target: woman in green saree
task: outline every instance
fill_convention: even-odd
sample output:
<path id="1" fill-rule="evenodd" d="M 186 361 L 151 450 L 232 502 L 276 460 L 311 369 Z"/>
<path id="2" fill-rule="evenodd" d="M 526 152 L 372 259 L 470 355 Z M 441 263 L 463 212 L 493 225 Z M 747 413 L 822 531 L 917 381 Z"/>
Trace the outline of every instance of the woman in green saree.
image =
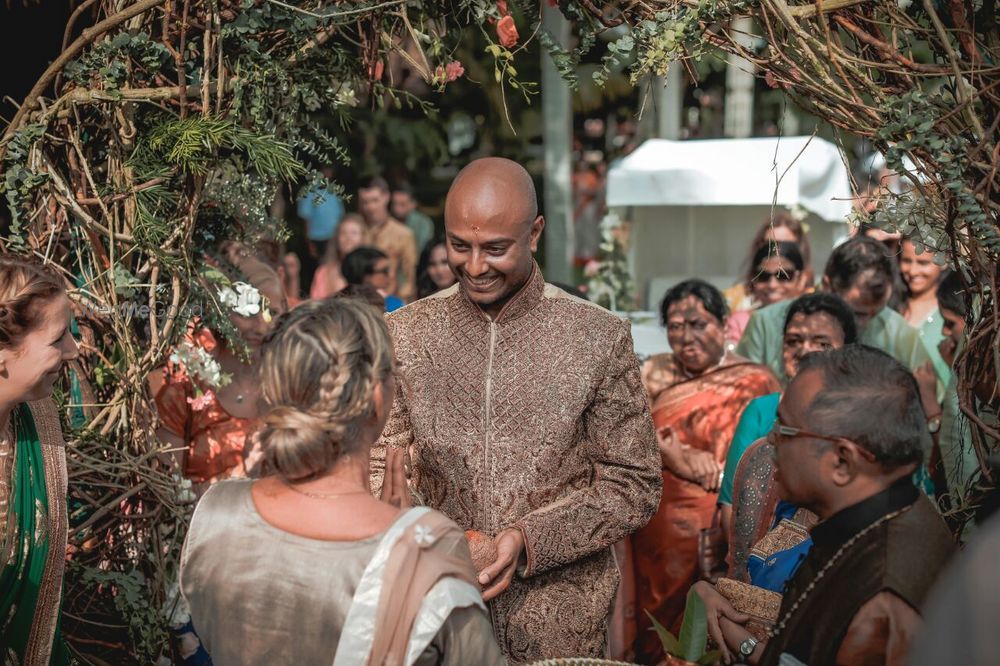
<path id="1" fill-rule="evenodd" d="M 69 655 L 58 630 L 67 533 L 65 449 L 56 408 L 50 396 L 64 363 L 77 357 L 77 346 L 70 332 L 71 310 L 61 278 L 49 269 L 31 261 L 9 255 L 0 255 L 0 644 L 4 664 L 67 664 Z"/>

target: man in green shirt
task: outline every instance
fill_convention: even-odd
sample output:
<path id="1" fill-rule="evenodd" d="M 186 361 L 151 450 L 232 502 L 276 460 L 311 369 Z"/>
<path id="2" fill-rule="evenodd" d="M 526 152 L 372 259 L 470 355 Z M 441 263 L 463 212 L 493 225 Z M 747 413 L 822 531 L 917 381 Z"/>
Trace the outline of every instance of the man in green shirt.
<path id="1" fill-rule="evenodd" d="M 393 189 L 391 201 L 391 211 L 393 216 L 404 223 L 414 234 L 418 256 L 424 249 L 429 241 L 433 238 L 435 229 L 433 221 L 426 215 L 418 210 L 416 201 L 411 187 L 406 183 L 400 183 Z"/>
<path id="2" fill-rule="evenodd" d="M 882 244 L 868 237 L 856 237 L 834 249 L 827 263 L 822 282 L 822 289 L 840 296 L 854 312 L 859 331 L 859 342 L 885 351 L 913 371 L 930 361 L 930 355 L 923 343 L 918 330 L 910 326 L 902 316 L 887 306 L 891 293 L 893 281 L 892 259 Z M 784 384 L 788 381 L 784 373 L 782 356 L 784 323 L 791 301 L 783 301 L 758 310 L 751 317 L 736 351 L 749 360 L 767 365 Z"/>

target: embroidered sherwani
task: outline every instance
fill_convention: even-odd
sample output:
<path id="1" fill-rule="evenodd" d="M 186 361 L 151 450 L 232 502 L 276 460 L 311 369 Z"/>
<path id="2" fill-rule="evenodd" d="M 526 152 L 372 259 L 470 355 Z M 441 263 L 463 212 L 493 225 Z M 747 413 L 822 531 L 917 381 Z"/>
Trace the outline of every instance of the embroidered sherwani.
<path id="1" fill-rule="evenodd" d="M 604 655 L 606 628 L 620 578 L 610 546 L 646 524 L 657 508 L 661 491 L 660 460 L 627 321 L 545 283 L 536 265 L 531 280 L 492 321 L 457 285 L 387 316 L 399 365 L 396 397 L 387 426 L 373 453 L 373 492 L 380 492 L 386 446 L 411 447 L 412 485 L 421 499 L 462 526 L 493 536 L 506 528 L 519 527 L 525 538 L 527 562 L 504 593 L 490 603 L 493 626 L 502 649 L 512 662 L 528 662 L 542 658 Z"/>

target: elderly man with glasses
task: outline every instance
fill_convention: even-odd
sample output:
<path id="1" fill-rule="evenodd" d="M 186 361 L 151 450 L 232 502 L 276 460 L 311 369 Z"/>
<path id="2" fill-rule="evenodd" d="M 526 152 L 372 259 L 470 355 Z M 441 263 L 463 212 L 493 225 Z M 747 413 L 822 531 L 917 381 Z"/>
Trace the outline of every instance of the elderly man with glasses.
<path id="1" fill-rule="evenodd" d="M 725 640 L 729 650 L 747 663 L 768 665 L 823 664 L 903 664 L 921 624 L 919 609 L 932 583 L 954 548 L 951 536 L 932 503 L 914 486 L 910 475 L 923 459 L 930 440 L 917 386 L 911 374 L 899 363 L 883 352 L 857 344 L 806 357 L 782 398 L 771 439 L 776 467 L 775 482 L 783 499 L 814 512 L 820 521 L 811 531 L 813 546 L 786 587 L 776 622 L 762 642 L 748 634 L 742 638 L 726 628 L 733 623 L 723 617 Z"/>

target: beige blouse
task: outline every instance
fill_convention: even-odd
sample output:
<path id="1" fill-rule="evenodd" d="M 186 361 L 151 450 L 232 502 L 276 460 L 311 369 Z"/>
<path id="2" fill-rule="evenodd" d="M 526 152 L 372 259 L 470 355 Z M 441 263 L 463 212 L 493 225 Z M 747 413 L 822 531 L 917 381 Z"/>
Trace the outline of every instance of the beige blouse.
<path id="1" fill-rule="evenodd" d="M 200 501 L 190 527 L 181 562 L 181 590 L 190 607 L 194 627 L 216 666 L 235 664 L 285 664 L 330 666 L 334 661 L 345 620 L 359 582 L 383 535 L 351 542 L 317 540 L 288 533 L 264 521 L 253 504 L 250 479 L 224 481 L 212 487 Z M 416 665 L 503 664 L 487 613 L 478 606 L 454 609 Z M 466 547 L 462 539 L 453 548 Z"/>

